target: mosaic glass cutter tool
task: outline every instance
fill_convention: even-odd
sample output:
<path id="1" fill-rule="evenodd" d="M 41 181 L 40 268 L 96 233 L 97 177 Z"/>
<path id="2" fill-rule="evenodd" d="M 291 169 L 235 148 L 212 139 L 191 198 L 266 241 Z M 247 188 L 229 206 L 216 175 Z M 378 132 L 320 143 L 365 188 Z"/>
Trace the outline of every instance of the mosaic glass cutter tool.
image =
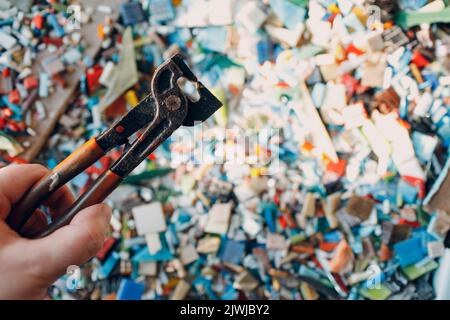
<path id="1" fill-rule="evenodd" d="M 196 123 L 204 121 L 220 108 L 222 104 L 195 76 L 185 63 L 181 55 L 177 54 L 166 61 L 156 70 L 151 83 L 151 93 L 107 130 L 95 138 L 89 140 L 54 168 L 52 172 L 37 182 L 18 203 L 8 217 L 7 222 L 11 228 L 15 230 L 24 237 L 33 238 L 43 237 L 68 224 L 79 211 L 89 206 L 102 202 L 124 179 L 129 174 L 181 125 L 192 126 Z M 54 221 L 42 229 L 28 233 L 23 230 L 25 224 L 39 206 L 55 191 L 98 160 L 115 147 L 129 143 L 129 139 L 137 132 L 141 133 L 136 139 L 116 162 L 99 177 L 95 180 L 88 190 L 77 199 L 70 208 Z M 200 98 L 195 101 L 184 93 L 177 82 L 183 77 L 195 85 Z"/>

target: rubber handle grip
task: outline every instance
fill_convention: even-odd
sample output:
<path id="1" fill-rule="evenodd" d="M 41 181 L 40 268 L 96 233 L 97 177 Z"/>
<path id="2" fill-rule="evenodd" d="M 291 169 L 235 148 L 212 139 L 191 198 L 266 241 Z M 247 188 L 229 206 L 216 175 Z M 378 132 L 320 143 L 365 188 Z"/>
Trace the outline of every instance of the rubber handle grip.
<path id="1" fill-rule="evenodd" d="M 98 145 L 94 137 L 92 138 L 75 151 L 59 164 L 47 175 L 41 178 L 12 209 L 10 214 L 6 220 L 7 223 L 13 230 L 18 231 L 22 228 L 37 208 L 54 192 L 84 170 L 101 158 L 105 153 Z"/>

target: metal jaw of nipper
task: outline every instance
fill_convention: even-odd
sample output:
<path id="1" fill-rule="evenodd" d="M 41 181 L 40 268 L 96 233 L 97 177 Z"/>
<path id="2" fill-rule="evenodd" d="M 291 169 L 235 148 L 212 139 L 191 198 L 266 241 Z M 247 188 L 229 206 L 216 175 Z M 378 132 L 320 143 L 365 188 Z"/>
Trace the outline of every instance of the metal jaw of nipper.
<path id="1" fill-rule="evenodd" d="M 222 106 L 221 102 L 207 89 L 198 80 L 183 60 L 182 55 L 175 55 L 162 64 L 155 72 L 151 85 L 151 93 L 107 130 L 95 138 L 89 140 L 64 160 L 48 175 L 39 180 L 16 205 L 7 219 L 9 226 L 23 236 L 30 238 L 38 238 L 43 237 L 68 224 L 79 211 L 89 206 L 102 202 L 123 180 L 130 173 L 181 125 L 193 126 L 195 122 L 203 122 Z M 139 130 L 140 134 L 124 153 L 113 165 L 94 181 L 88 190 L 77 199 L 71 207 L 64 212 L 61 216 L 41 230 L 27 233 L 23 230 L 25 224 L 37 208 L 55 191 L 98 160 L 115 147 L 126 144 L 131 136 Z M 195 102 L 180 89 L 177 82 L 181 78 L 185 78 L 195 84 L 200 98 Z"/>

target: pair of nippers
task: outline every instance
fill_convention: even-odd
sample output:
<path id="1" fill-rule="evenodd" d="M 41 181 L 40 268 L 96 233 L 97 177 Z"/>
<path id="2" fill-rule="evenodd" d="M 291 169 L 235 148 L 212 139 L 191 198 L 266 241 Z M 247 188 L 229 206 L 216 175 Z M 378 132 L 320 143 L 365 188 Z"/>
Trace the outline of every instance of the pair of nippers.
<path id="1" fill-rule="evenodd" d="M 151 84 L 151 93 L 107 130 L 95 138 L 90 139 L 53 169 L 51 173 L 39 180 L 19 202 L 13 209 L 7 220 L 9 226 L 23 236 L 30 238 L 38 238 L 46 236 L 61 227 L 68 224 L 79 211 L 89 206 L 102 202 L 124 179 L 129 174 L 181 125 L 192 126 L 197 122 L 203 122 L 222 106 L 221 102 L 199 81 L 185 63 L 181 55 L 177 54 L 166 61 L 155 71 Z M 23 227 L 36 209 L 55 191 L 98 160 L 115 147 L 126 144 L 130 145 L 120 158 L 107 170 L 94 181 L 87 191 L 80 196 L 61 216 L 41 230 L 34 231 L 30 233 L 23 232 Z M 179 87 L 178 82 L 182 77 L 195 84 L 200 99 L 194 101 Z M 139 131 L 140 134 L 133 143 L 129 144 L 129 138 Z"/>

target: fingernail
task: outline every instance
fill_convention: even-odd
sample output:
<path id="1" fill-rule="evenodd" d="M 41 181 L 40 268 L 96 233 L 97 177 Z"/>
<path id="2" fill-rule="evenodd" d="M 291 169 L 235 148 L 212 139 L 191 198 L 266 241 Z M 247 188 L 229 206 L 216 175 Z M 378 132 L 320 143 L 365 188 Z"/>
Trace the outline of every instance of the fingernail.
<path id="1" fill-rule="evenodd" d="M 103 241 L 107 240 L 106 239 L 106 237 L 109 233 L 109 226 L 112 214 L 112 210 L 108 205 L 104 204 L 102 204 L 101 207 L 102 214 L 104 215 L 106 219 L 104 221 L 105 223 L 104 237 Z"/>
<path id="2" fill-rule="evenodd" d="M 101 209 L 100 207 L 101 214 L 104 218 L 105 224 L 108 225 L 109 225 L 110 220 L 112 215 L 112 210 L 109 206 L 105 204 L 101 204 Z"/>
<path id="3" fill-rule="evenodd" d="M 112 210 L 111 207 L 106 204 L 102 204 L 102 209 L 101 209 L 104 214 L 112 215 L 110 214 L 112 214 Z"/>

